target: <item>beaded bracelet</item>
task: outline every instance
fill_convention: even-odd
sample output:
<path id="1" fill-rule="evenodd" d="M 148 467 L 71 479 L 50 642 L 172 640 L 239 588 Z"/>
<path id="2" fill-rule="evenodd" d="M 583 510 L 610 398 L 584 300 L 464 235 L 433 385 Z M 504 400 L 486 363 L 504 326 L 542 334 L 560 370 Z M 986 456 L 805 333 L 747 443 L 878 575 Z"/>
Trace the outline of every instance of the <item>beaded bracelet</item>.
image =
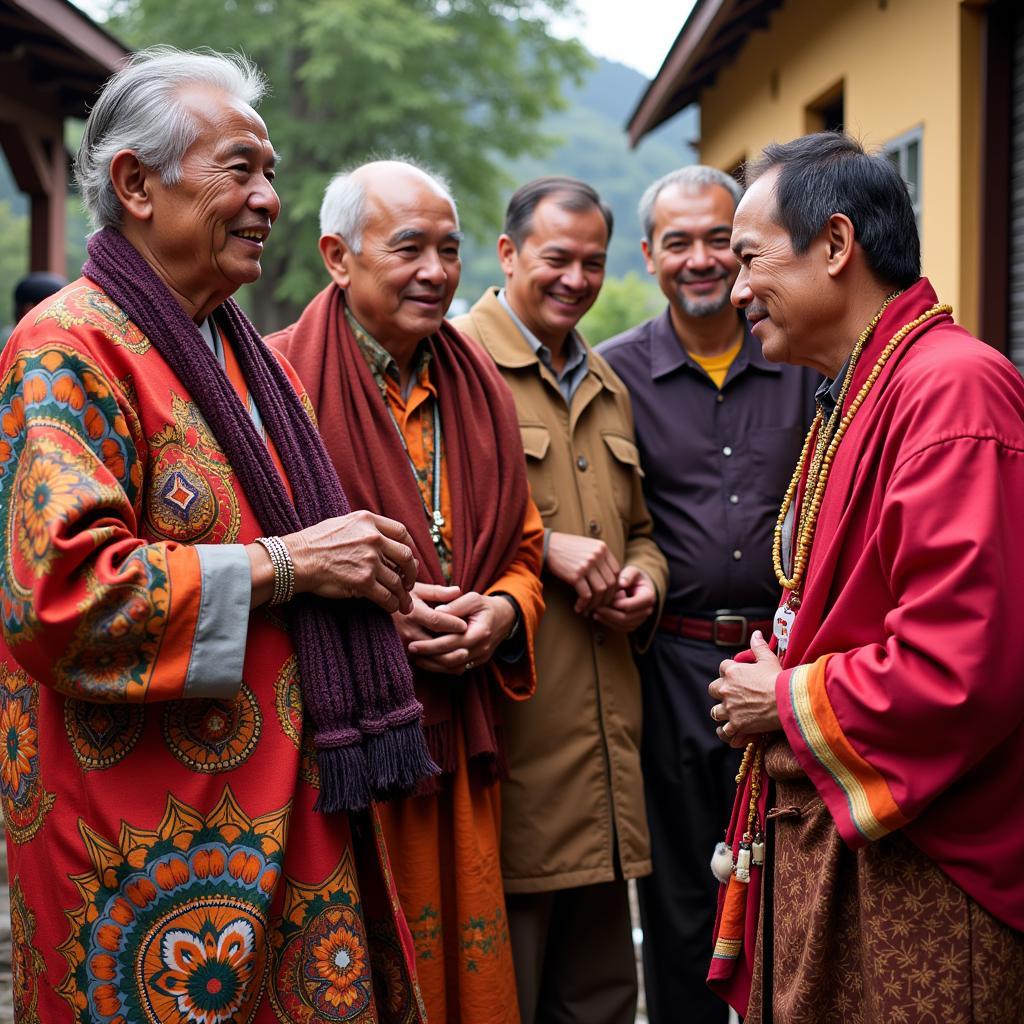
<path id="1" fill-rule="evenodd" d="M 271 561 L 274 572 L 274 587 L 272 596 L 269 603 L 273 606 L 286 603 L 293 598 L 295 590 L 295 575 L 293 562 L 286 546 L 280 537 L 274 536 L 256 538 L 255 542 L 259 544 L 266 550 Z"/>

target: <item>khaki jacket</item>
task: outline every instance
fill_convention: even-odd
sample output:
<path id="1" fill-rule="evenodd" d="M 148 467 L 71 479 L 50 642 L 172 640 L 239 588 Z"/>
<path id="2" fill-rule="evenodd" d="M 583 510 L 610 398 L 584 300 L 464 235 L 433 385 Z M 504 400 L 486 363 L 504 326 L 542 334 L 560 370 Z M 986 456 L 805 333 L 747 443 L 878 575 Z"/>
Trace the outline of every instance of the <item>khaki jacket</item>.
<path id="1" fill-rule="evenodd" d="M 537 690 L 532 701 L 503 703 L 502 712 L 511 778 L 502 787 L 502 856 L 505 887 L 509 893 L 539 892 L 606 882 L 616 877 L 616 859 L 625 878 L 649 874 L 651 866 L 640 762 L 641 691 L 628 636 L 605 629 L 574 612 L 575 591 L 544 573 L 545 614 L 536 640 Z M 458 329 L 482 344 L 494 359 L 515 398 L 532 493 L 547 529 L 602 538 L 623 565 L 634 564 L 648 573 L 659 593 L 658 609 L 633 641 L 649 642 L 667 584 L 667 562 L 650 538 L 651 522 L 642 495 L 640 468 L 628 391 L 603 358 L 591 350 L 588 373 L 567 407 L 553 374 L 538 360 L 491 288 L 467 314 L 452 321 Z"/>

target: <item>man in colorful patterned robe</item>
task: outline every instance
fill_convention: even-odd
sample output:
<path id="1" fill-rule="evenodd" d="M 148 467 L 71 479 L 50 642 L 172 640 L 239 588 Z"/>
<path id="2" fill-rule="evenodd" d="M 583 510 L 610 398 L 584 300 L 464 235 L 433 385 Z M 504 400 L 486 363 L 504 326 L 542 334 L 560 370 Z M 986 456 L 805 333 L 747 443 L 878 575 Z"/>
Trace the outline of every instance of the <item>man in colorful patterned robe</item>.
<path id="1" fill-rule="evenodd" d="M 140 326 L 93 280 L 82 276 L 32 312 L 15 332 L 0 361 L 0 608 L 4 641 L 0 647 L 0 786 L 9 847 L 15 1012 L 19 1024 L 138 1024 L 423 1021 L 407 934 L 375 815 L 317 814 L 318 759 L 305 718 L 294 640 L 279 609 L 269 609 L 271 566 L 251 503 L 189 390 Z M 157 271 L 154 278 L 201 345 L 200 326 L 246 417 L 261 414 L 220 320 L 210 317 L 240 284 L 258 279 L 260 252 L 280 207 L 271 183 L 275 156 L 254 104 L 263 79 L 245 60 L 161 50 L 137 55 L 108 85 L 91 113 L 76 170 L 94 221 Z M 390 611 L 405 604 L 415 571 L 403 527 L 363 512 L 323 522 L 288 537 L 298 591 L 374 597 Z M 281 473 L 280 440 L 262 429 L 261 435 Z M 175 151 L 182 129 L 193 141 Z"/>
<path id="2" fill-rule="evenodd" d="M 818 394 L 819 411 L 781 513 L 773 561 L 783 590 L 772 649 L 757 634 L 747 658 L 725 661 L 710 688 L 720 737 L 747 750 L 730 835 L 734 872 L 722 888 L 710 982 L 751 1022 L 794 1023 L 1021 1021 L 1024 975 L 1024 826 L 1021 815 L 1024 634 L 1016 609 L 1016 584 L 1024 570 L 1019 511 L 1024 507 L 1024 388 L 1019 373 L 1004 357 L 957 326 L 921 272 L 915 215 L 905 185 L 889 162 L 833 132 L 767 148 L 735 217 L 732 246 L 743 267 L 732 293 L 769 359 L 813 366 L 828 376 Z"/>
<path id="3" fill-rule="evenodd" d="M 437 179 L 406 163 L 382 160 L 334 178 L 321 207 L 321 253 L 333 282 L 310 303 L 298 322 L 267 341 L 292 362 L 316 409 L 322 435 L 352 503 L 406 522 L 420 567 L 411 613 L 396 618 L 416 673 L 416 695 L 424 705 L 427 742 L 443 776 L 420 795 L 379 808 L 401 900 L 416 944 L 417 969 L 430 1020 L 454 1024 L 518 1024 L 519 1017 L 500 866 L 498 785 L 502 754 L 497 692 L 522 701 L 534 692 L 533 636 L 542 608 L 540 570 L 544 526 L 528 492 L 525 463 L 512 396 L 489 357 L 443 321 L 460 274 L 458 217 L 449 192 Z"/>

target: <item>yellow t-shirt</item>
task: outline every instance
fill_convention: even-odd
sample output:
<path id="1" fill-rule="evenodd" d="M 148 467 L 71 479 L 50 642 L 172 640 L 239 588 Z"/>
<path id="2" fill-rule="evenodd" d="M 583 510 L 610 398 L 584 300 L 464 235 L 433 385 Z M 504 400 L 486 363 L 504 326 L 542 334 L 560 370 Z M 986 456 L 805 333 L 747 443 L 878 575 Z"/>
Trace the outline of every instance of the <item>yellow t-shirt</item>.
<path id="1" fill-rule="evenodd" d="M 708 357 L 699 355 L 688 350 L 688 354 L 711 378 L 720 390 L 724 382 L 730 366 L 739 352 L 742 345 L 742 338 L 728 349 L 720 354 Z"/>

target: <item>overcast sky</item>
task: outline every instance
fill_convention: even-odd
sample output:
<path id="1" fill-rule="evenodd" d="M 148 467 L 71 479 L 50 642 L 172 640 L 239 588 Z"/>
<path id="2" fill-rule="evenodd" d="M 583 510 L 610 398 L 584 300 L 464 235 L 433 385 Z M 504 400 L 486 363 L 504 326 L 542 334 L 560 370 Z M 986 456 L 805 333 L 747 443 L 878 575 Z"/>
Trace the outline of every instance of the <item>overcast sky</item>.
<path id="1" fill-rule="evenodd" d="M 576 35 L 592 53 L 634 67 L 650 79 L 654 76 L 697 0 L 580 0 L 576 0 L 582 15 L 582 24 L 559 25 L 557 30 L 560 35 Z"/>

